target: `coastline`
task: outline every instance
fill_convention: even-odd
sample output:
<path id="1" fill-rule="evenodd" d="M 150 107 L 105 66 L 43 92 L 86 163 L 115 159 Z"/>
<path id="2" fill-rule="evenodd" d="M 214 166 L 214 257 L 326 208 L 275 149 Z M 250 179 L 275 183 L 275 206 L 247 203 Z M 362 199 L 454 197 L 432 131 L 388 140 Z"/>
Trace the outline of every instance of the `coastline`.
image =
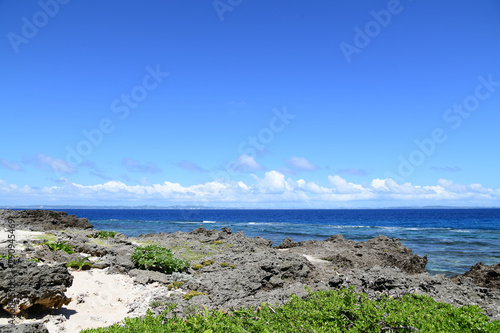
<path id="1" fill-rule="evenodd" d="M 301 296 L 306 294 L 304 289 L 306 285 L 312 290 L 330 290 L 353 285 L 355 290 L 376 297 L 383 294 L 396 298 L 407 293 L 426 294 L 437 300 L 456 305 L 479 304 L 491 319 L 500 319 L 500 293 L 494 286 L 486 287 L 473 282 L 473 278 L 465 276 L 452 279 L 441 275 L 431 276 L 425 270 L 426 258 L 414 254 L 397 240 L 381 236 L 366 242 L 346 241 L 340 234 L 323 241 L 306 241 L 297 243 L 288 238 L 277 247 L 271 247 L 270 241 L 260 237 L 248 238 L 241 232 L 233 233 L 228 227 L 221 230 L 199 228 L 187 233 L 183 232 L 146 234 L 139 237 L 128 237 L 122 234 L 105 240 L 94 237 L 98 232 L 86 225 L 79 228 L 67 228 L 63 218 L 59 230 L 48 230 L 36 232 L 16 230 L 16 251 L 22 256 L 41 259 L 37 266 L 55 266 L 63 264 L 73 258 L 85 256 L 95 264 L 92 269 L 85 271 L 68 270 L 73 278 L 72 285 L 64 292 L 73 299 L 68 304 L 41 317 L 51 332 L 64 329 L 71 331 L 92 327 L 106 326 L 121 320 L 126 316 L 143 316 L 153 301 L 161 304 L 167 301 L 181 303 L 181 309 L 203 305 L 210 309 L 237 308 L 241 306 L 257 306 L 261 302 L 277 305 L 285 303 L 291 293 Z M 173 275 L 136 269 L 128 257 L 136 245 L 157 244 L 173 249 L 175 255 L 190 261 L 191 265 L 183 275 L 176 275 L 175 280 L 185 279 L 185 285 L 178 289 L 168 291 L 168 285 L 174 281 Z M 50 239 L 66 242 L 74 247 L 76 253 L 72 255 L 48 251 L 41 243 Z M 184 300 L 181 295 L 193 290 L 208 294 Z M 215 261 L 196 271 L 192 266 L 208 260 Z M 164 307 L 160 305 L 151 310 L 155 313 L 160 313 Z M 222 267 L 223 263 L 232 264 L 234 268 Z M 6 238 L 5 229 L 0 235 L 2 240 Z M 186 315 L 181 310 L 174 315 Z M 18 226 L 24 226 L 19 219 Z M 20 319 L 19 323 L 30 321 Z"/>

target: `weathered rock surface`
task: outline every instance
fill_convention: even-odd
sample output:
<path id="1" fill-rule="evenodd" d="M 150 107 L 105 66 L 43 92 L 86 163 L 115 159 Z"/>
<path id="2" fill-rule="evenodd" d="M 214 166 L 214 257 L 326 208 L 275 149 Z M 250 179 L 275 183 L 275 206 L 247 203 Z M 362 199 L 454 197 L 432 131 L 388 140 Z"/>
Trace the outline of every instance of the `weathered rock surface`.
<path id="1" fill-rule="evenodd" d="M 0 259 L 0 304 L 4 310 L 12 314 L 17 314 L 34 306 L 39 310 L 43 310 L 53 308 L 59 308 L 72 301 L 63 294 L 72 283 L 73 278 L 64 265 L 49 266 L 45 265 L 39 266 L 33 262 L 25 260 L 21 260 L 10 268 L 6 259 Z M 14 285 L 10 283 L 14 281 Z"/>
<path id="2" fill-rule="evenodd" d="M 363 269 L 375 266 L 388 267 L 396 267 L 409 274 L 414 274 L 426 272 L 425 267 L 427 263 L 427 256 L 421 257 L 412 253 L 412 250 L 407 248 L 397 239 L 391 239 L 382 235 L 376 237 L 365 242 L 357 242 L 345 239 L 340 235 L 335 235 L 323 241 L 306 242 L 302 242 L 288 250 L 291 253 L 297 253 L 309 255 L 329 261 L 339 271 L 347 271 L 355 269 Z"/>
<path id="3" fill-rule="evenodd" d="M 30 323 L 14 325 L 0 325 L 0 332 L 5 333 L 49 333 L 49 332 L 43 323 L 39 322 L 35 323 Z"/>
<path id="4" fill-rule="evenodd" d="M 485 265 L 480 262 L 479 261 L 476 265 L 472 266 L 470 270 L 463 274 L 458 276 L 452 277 L 453 281 L 461 282 L 469 278 L 476 285 L 497 290 L 500 290 L 500 264 L 492 265 Z"/>
<path id="5" fill-rule="evenodd" d="M 87 229 L 92 229 L 93 227 L 86 218 L 79 218 L 74 215 L 69 215 L 65 212 L 45 210 L 0 210 L 0 219 L 5 219 L 9 217 L 13 219 L 17 229 L 25 229 L 33 231 L 62 230 L 70 228 Z"/>
<path id="6" fill-rule="evenodd" d="M 197 311 L 204 305 L 210 309 L 234 309 L 244 306 L 258 306 L 263 302 L 275 305 L 284 304 L 292 293 L 304 298 L 308 293 L 303 286 L 308 286 L 312 291 L 353 286 L 356 291 L 368 293 L 372 299 L 384 294 L 396 297 L 409 293 L 426 294 L 440 301 L 456 305 L 478 304 L 490 318 L 500 319 L 500 292 L 498 288 L 498 272 L 500 265 L 487 266 L 479 264 L 463 275 L 451 279 L 441 275 L 431 276 L 425 270 L 427 258 L 416 255 L 398 240 L 380 236 L 365 242 L 357 242 L 344 239 L 340 234 L 323 241 L 307 241 L 295 242 L 289 238 L 277 247 L 272 247 L 272 242 L 260 237 L 248 238 L 241 232 L 233 233 L 228 227 L 219 231 L 199 228 L 188 233 L 180 232 L 169 234 L 149 234 L 131 238 L 121 234 L 106 240 L 96 238 L 96 230 L 53 231 L 59 241 L 66 241 L 77 252 L 76 256 L 90 255 L 89 260 L 94 261 L 94 268 L 108 268 L 108 273 L 128 274 L 140 285 L 155 283 L 165 289 L 166 285 L 174 281 L 184 281 L 184 285 L 170 296 L 160 293 L 151 296 L 162 304 L 175 303 L 180 305 L 171 315 L 186 315 Z M 190 261 L 191 265 L 184 273 L 167 274 L 138 270 L 129 258 L 136 245 L 157 244 L 172 249 L 175 256 Z M 74 256 L 59 251 L 55 253 L 34 244 L 29 251 L 29 257 L 37 257 L 48 263 L 64 263 Z M 181 296 L 190 290 L 206 293 L 186 300 Z M 131 306 L 132 309 L 143 309 L 147 305 L 139 303 Z M 158 306 L 153 312 L 161 313 L 166 306 Z"/>

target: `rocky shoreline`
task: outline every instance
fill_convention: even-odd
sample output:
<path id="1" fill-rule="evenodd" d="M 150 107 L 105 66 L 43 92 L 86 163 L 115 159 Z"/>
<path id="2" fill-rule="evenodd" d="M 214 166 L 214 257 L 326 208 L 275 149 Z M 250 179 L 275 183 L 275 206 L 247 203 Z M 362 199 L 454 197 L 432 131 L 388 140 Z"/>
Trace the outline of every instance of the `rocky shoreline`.
<path id="1" fill-rule="evenodd" d="M 66 330 L 65 322 L 71 321 L 72 313 L 63 313 L 67 304 L 90 302 L 93 296 L 92 289 L 74 299 L 66 298 L 64 293 L 72 285 L 75 272 L 64 266 L 69 261 L 85 258 L 94 264 L 90 272 L 102 272 L 110 276 L 117 274 L 130 280 L 140 296 L 125 303 L 129 316 L 143 316 L 148 308 L 159 315 L 171 302 L 180 304 L 170 315 L 183 316 L 197 312 L 203 305 L 209 309 L 236 309 L 242 306 L 258 306 L 262 302 L 274 305 L 284 304 L 292 293 L 304 298 L 308 293 L 306 286 L 312 291 L 353 286 L 356 291 L 367 293 L 373 300 L 385 294 L 396 298 L 409 293 L 431 295 L 435 300 L 455 305 L 479 305 L 489 318 L 500 320 L 500 264 L 489 266 L 479 263 L 464 274 L 449 278 L 442 275 L 431 276 L 424 270 L 428 259 L 414 254 L 398 240 L 380 236 L 365 242 L 346 240 L 339 234 L 322 241 L 305 241 L 297 243 L 288 238 L 278 246 L 272 247 L 272 242 L 260 237 L 248 238 L 241 232 L 234 233 L 227 228 L 209 230 L 199 228 L 187 233 L 183 232 L 151 234 L 130 238 L 122 234 L 106 239 L 97 238 L 97 233 L 86 219 L 68 215 L 63 212 L 39 211 L 16 211 L 0 210 L 0 220 L 2 229 L 8 216 L 14 220 L 17 229 L 38 231 L 41 235 L 17 241 L 16 246 L 19 261 L 13 269 L 8 267 L 7 259 L 0 259 L 0 300 L 4 318 L 9 318 L 8 310 L 16 315 L 19 326 L 17 332 L 48 332 L 40 324 L 40 320 L 54 331 L 62 332 Z M 181 273 L 167 274 L 137 269 L 129 257 L 137 245 L 155 244 L 172 249 L 176 257 L 189 260 L 191 266 Z M 7 304 L 13 300 L 8 291 L 8 277 L 15 276 L 24 287 L 16 289 L 15 310 L 8 309 Z M 49 240 L 66 243 L 74 248 L 75 254 L 58 251 L 53 252 L 43 243 Z M 7 242 L 2 238 L 0 242 L 0 254 L 7 254 Z M 198 291 L 199 295 L 188 300 L 182 296 L 191 291 Z M 174 281 L 183 283 L 179 289 L 172 285 Z M 25 317 L 33 317 L 39 320 L 34 322 Z"/>

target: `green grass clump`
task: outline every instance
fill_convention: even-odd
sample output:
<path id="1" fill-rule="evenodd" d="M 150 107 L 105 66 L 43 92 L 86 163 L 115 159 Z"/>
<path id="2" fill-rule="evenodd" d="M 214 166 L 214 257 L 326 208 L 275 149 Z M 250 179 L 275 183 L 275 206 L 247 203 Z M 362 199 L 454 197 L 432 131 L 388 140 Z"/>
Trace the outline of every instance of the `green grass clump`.
<path id="1" fill-rule="evenodd" d="M 202 295 L 207 295 L 206 293 L 197 291 L 190 291 L 190 292 L 185 294 L 182 296 L 185 300 L 189 300 L 194 297 Z"/>
<path id="2" fill-rule="evenodd" d="M 230 264 L 229 266 L 231 269 L 235 269 L 235 265 L 234 264 Z"/>
<path id="3" fill-rule="evenodd" d="M 107 239 L 110 238 L 114 238 L 117 233 L 118 232 L 112 231 L 108 231 L 102 230 L 97 233 L 97 238 Z"/>
<path id="4" fill-rule="evenodd" d="M 92 267 L 92 263 L 88 261 L 87 262 L 87 258 L 81 258 L 77 260 L 68 261 L 70 262 L 66 263 L 66 267 L 77 268 L 79 272 L 80 271 L 85 267 L 93 268 Z"/>
<path id="5" fill-rule="evenodd" d="M 56 251 L 61 250 L 69 254 L 73 254 L 75 253 L 73 250 L 71 245 L 66 244 L 66 241 L 58 242 L 48 241 L 50 242 L 42 243 L 48 246 L 50 250 L 55 252 Z"/>
<path id="6" fill-rule="evenodd" d="M 203 267 L 204 266 L 208 266 L 214 263 L 214 260 L 209 259 L 211 260 L 206 260 L 202 262 Z"/>
<path id="7" fill-rule="evenodd" d="M 180 281 L 173 281 L 173 282 L 167 285 L 168 290 L 177 289 L 183 286 L 184 284 L 184 282 Z"/>
<path id="8" fill-rule="evenodd" d="M 220 263 L 220 266 L 224 268 L 227 267 L 228 267 L 229 264 L 227 262 L 224 262 Z"/>
<path id="9" fill-rule="evenodd" d="M 157 271 L 169 274 L 173 272 L 179 272 L 183 270 L 187 267 L 189 267 L 189 262 L 175 257 L 169 249 L 156 245 L 148 245 L 146 246 L 139 246 L 135 248 L 131 256 L 132 262 L 140 269 Z"/>
<path id="10" fill-rule="evenodd" d="M 204 267 L 204 265 L 200 264 L 196 264 L 191 267 L 195 270 L 198 270 Z"/>
<path id="11" fill-rule="evenodd" d="M 221 240 L 214 240 L 209 243 L 213 245 L 218 245 L 223 244 L 223 241 Z"/>
<path id="12" fill-rule="evenodd" d="M 177 304 L 169 304 L 161 315 L 155 317 L 150 310 L 144 318 L 126 318 L 122 324 L 115 324 L 107 328 L 83 330 L 82 333 L 167 332 L 279 332 L 399 332 L 500 332 L 500 321 L 490 321 L 477 306 L 455 307 L 447 304 L 434 301 L 431 297 L 422 295 L 406 295 L 399 299 L 383 297 L 375 301 L 370 301 L 364 293 L 358 294 L 351 290 L 341 289 L 342 290 L 312 292 L 305 300 L 292 295 L 289 302 L 277 309 L 263 303 L 258 310 L 241 308 L 230 312 L 214 311 L 210 313 L 205 307 L 201 314 L 191 315 L 186 318 L 175 317 L 168 319 L 167 314 L 176 308 Z"/>

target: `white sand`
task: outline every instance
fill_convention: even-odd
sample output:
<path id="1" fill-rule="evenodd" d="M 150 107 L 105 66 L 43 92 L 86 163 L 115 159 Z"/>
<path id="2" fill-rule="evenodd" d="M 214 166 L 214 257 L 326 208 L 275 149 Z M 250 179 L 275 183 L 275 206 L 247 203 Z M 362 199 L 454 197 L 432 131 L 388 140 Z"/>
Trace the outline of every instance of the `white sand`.
<path id="1" fill-rule="evenodd" d="M 93 269 L 85 271 L 78 271 L 69 269 L 74 278 L 72 286 L 65 292 L 66 296 L 72 298 L 71 302 L 62 308 L 53 310 L 51 314 L 45 316 L 42 320 L 46 325 L 50 333 L 56 333 L 63 332 L 76 333 L 83 329 L 109 326 L 114 323 L 120 322 L 126 317 L 137 317 L 145 314 L 153 295 L 171 295 L 167 288 L 156 283 L 146 285 L 134 284 L 133 279 L 125 275 L 115 274 L 106 274 L 107 269 Z M 23 240 L 31 239 L 35 236 L 43 235 L 43 232 L 36 232 L 16 230 L 16 245 L 22 248 L 21 244 Z M 9 245 L 6 241 L 8 233 L 4 230 L 0 230 L 0 248 Z M 0 324 L 8 324 L 9 316 L 1 316 Z M 16 323 L 32 322 L 36 320 L 17 320 Z M 178 290 L 174 292 L 182 292 Z"/>

